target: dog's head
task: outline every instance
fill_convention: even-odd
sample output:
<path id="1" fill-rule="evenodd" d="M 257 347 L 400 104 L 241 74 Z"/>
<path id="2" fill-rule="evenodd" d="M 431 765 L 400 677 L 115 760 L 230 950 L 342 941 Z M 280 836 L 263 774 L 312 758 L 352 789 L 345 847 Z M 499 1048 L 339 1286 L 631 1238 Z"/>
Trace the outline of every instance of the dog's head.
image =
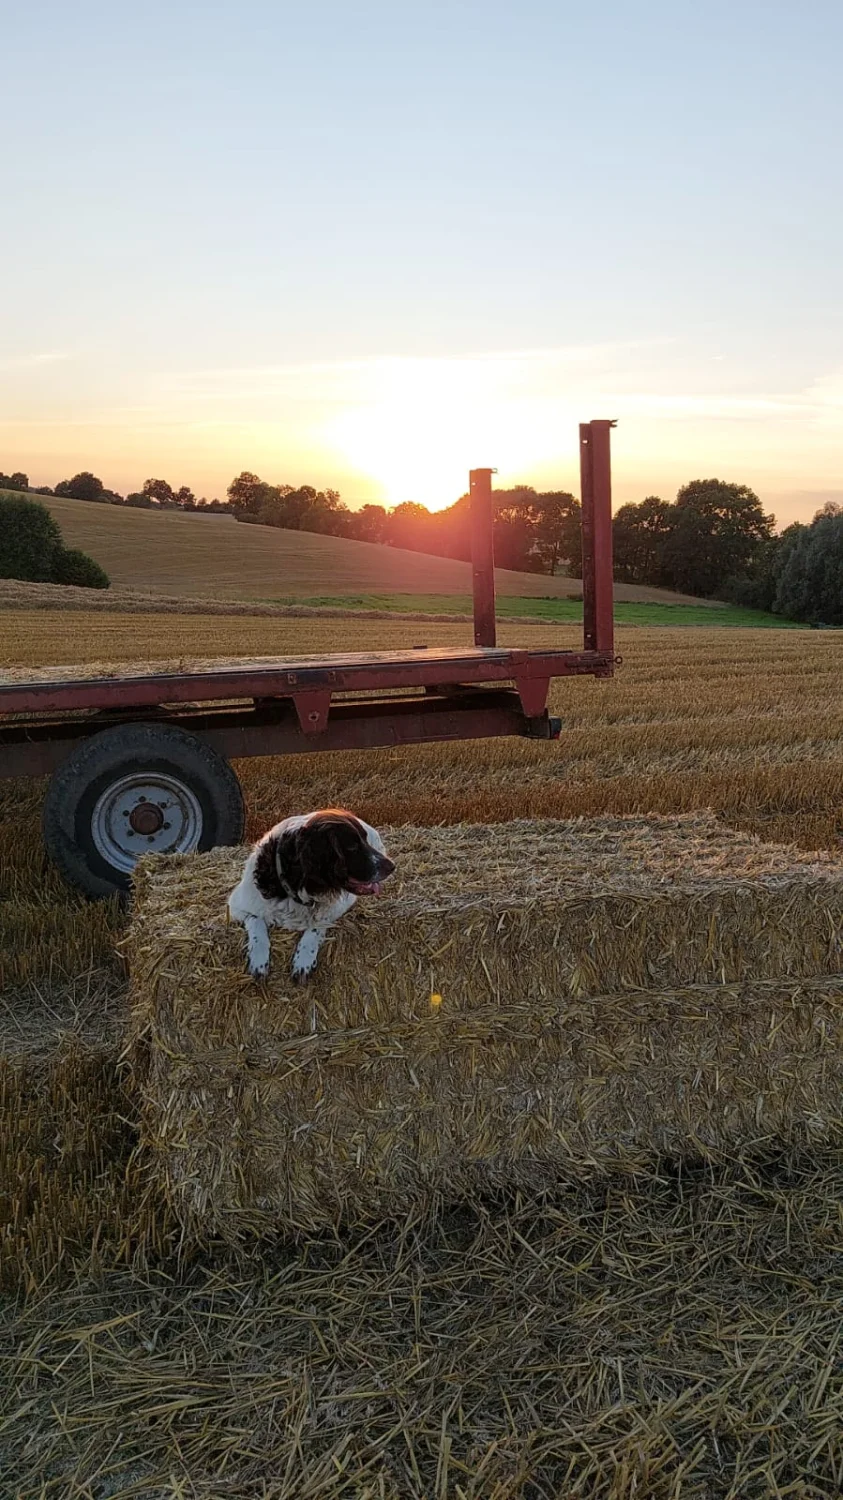
<path id="1" fill-rule="evenodd" d="M 381 884 L 395 869 L 394 863 L 370 843 L 364 826 L 352 814 L 340 809 L 331 809 L 313 813 L 300 828 L 282 837 L 276 853 L 278 873 L 283 883 L 297 895 L 304 892 L 313 898 L 346 891 L 356 895 L 379 894 Z"/>

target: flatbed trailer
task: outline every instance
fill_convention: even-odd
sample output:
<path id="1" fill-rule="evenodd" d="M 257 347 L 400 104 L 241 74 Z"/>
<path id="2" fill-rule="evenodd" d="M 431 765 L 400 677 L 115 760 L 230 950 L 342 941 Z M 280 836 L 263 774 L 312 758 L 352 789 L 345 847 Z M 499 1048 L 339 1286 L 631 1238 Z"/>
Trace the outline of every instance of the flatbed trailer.
<path id="1" fill-rule="evenodd" d="M 137 666 L 106 676 L 87 675 L 84 668 L 33 670 L 24 678 L 0 673 L 0 777 L 51 775 L 42 817 L 47 850 L 66 878 L 94 897 L 128 888 L 136 859 L 146 851 L 181 852 L 240 842 L 244 831 L 243 797 L 230 760 L 516 735 L 557 740 L 562 726 L 547 713 L 550 681 L 572 676 L 610 677 L 614 668 L 610 452 L 610 421 L 593 421 L 580 427 L 583 553 L 583 646 L 579 650 L 506 648 L 496 645 L 491 469 L 470 471 L 475 646 L 230 661 L 153 672 Z"/>

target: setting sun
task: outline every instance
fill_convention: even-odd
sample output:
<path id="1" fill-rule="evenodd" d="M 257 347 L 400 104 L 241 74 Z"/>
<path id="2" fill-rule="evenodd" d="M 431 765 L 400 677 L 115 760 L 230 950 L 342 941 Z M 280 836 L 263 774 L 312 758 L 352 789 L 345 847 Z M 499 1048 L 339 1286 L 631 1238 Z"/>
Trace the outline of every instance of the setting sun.
<path id="1" fill-rule="evenodd" d="M 560 429 L 574 433 L 572 416 L 560 411 L 559 402 L 535 390 L 535 358 L 515 354 L 503 357 L 438 359 L 383 359 L 360 368 L 360 398 L 326 423 L 324 443 L 362 476 L 369 477 L 377 493 L 371 497 L 391 506 L 412 499 L 435 511 L 449 505 L 467 489 L 469 467 L 496 467 L 504 483 L 560 451 Z"/>

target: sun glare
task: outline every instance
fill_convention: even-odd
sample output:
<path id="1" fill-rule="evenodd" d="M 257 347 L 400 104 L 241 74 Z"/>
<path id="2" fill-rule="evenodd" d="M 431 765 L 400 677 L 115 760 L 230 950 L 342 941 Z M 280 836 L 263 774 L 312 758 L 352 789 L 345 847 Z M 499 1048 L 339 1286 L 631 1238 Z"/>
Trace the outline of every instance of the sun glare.
<path id="1" fill-rule="evenodd" d="M 517 355 L 510 359 L 376 360 L 361 373 L 361 400 L 332 419 L 325 437 L 334 450 L 373 484 L 372 498 L 389 505 L 416 500 L 434 511 L 450 505 L 467 490 L 469 469 L 482 466 L 497 468 L 502 480 L 517 480 L 560 447 L 560 404 L 528 386 Z"/>

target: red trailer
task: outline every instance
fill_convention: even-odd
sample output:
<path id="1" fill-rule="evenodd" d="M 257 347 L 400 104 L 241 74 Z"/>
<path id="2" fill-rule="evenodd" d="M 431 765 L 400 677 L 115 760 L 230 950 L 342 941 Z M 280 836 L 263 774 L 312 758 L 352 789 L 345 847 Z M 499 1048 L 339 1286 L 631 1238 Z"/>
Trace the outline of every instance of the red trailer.
<path id="1" fill-rule="evenodd" d="M 611 676 L 614 668 L 610 464 L 610 420 L 580 426 L 582 498 L 584 635 L 582 650 L 501 648 L 496 645 L 492 526 L 492 469 L 473 470 L 470 476 L 473 543 L 474 647 L 235 661 L 213 666 L 151 674 L 139 669 L 93 679 L 71 669 L 33 672 L 27 681 L 0 681 L 0 777 L 51 774 L 42 820 L 47 852 L 68 879 L 93 897 L 128 888 L 135 860 L 146 851 L 181 852 L 240 842 L 244 831 L 243 799 L 231 759 L 514 735 L 556 740 L 562 727 L 546 711 L 550 680 L 567 675 Z"/>

